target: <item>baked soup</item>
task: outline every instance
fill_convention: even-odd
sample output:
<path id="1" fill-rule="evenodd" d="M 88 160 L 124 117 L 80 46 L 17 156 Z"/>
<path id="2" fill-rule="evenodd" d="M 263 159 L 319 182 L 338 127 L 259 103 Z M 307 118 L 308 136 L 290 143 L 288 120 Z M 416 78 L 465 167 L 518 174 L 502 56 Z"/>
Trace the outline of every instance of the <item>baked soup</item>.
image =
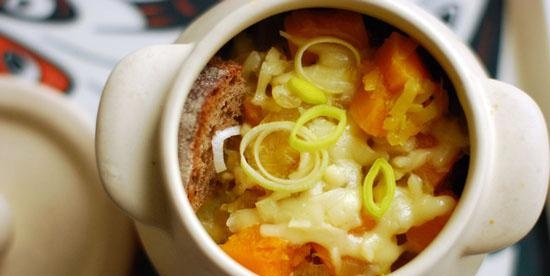
<path id="1" fill-rule="evenodd" d="M 277 15 L 258 23 L 244 31 L 224 46 L 200 74 L 186 101 L 180 127 L 180 165 L 189 200 L 205 229 L 227 254 L 243 266 L 260 275 L 382 275 L 395 271 L 424 250 L 435 238 L 447 222 L 459 200 L 465 181 L 469 159 L 469 142 L 464 115 L 448 77 L 434 59 L 412 38 L 379 20 L 349 11 L 330 9 L 307 9 Z"/>

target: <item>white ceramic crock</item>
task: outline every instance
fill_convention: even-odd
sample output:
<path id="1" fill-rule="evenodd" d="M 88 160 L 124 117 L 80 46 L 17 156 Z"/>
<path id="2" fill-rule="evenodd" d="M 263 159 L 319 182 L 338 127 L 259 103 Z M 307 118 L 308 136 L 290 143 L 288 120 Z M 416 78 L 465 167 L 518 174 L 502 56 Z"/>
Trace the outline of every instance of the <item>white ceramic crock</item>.
<path id="1" fill-rule="evenodd" d="M 99 275 L 126 276 L 130 270 L 135 249 L 135 239 L 132 223 L 110 200 L 101 184 L 95 161 L 93 121 L 65 97 L 51 88 L 21 79 L 4 76 L 0 78 L 0 276 L 54 275 L 59 276 L 95 276 Z"/>
<path id="2" fill-rule="evenodd" d="M 188 27 L 175 44 L 155 46 L 141 50 L 125 58 L 114 70 L 105 88 L 98 117 L 96 143 L 99 169 L 106 189 L 116 203 L 136 220 L 139 232 L 148 253 L 162 275 L 248 275 L 252 274 L 222 252 L 203 229 L 187 200 L 178 165 L 178 127 L 184 101 L 195 79 L 211 57 L 231 38 L 247 27 L 267 17 L 290 10 L 313 7 L 328 7 L 352 10 L 386 21 L 415 38 L 440 63 L 451 79 L 467 117 L 471 146 L 471 157 L 466 186 L 456 210 L 445 228 L 429 247 L 404 267 L 396 271 L 394 275 L 473 275 L 486 253 L 510 245 L 523 237 L 533 226 L 541 211 L 547 190 L 549 166 L 548 138 L 544 119 L 537 105 L 523 92 L 507 84 L 488 78 L 482 67 L 469 50 L 438 20 L 405 1 L 369 0 L 280 0 L 276 1 L 228 0 L 220 3 Z"/>

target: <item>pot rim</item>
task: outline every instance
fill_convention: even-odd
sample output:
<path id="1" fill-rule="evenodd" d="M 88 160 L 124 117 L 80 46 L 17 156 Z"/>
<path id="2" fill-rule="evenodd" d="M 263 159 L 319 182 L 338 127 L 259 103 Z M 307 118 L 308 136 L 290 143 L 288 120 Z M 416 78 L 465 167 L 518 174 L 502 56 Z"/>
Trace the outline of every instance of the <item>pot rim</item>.
<path id="1" fill-rule="evenodd" d="M 430 245 L 406 265 L 394 272 L 395 275 L 423 274 L 428 271 L 454 246 L 460 246 L 460 237 L 467 229 L 467 225 L 473 214 L 486 182 L 486 178 L 492 154 L 489 143 L 493 139 L 487 109 L 487 101 L 479 91 L 484 91 L 481 81 L 487 77 L 481 66 L 465 46 L 439 21 L 411 3 L 376 0 L 363 1 L 357 0 L 347 0 L 333 1 L 329 0 L 305 1 L 284 0 L 280 1 L 238 1 L 219 4 L 200 18 L 187 29 L 194 30 L 194 35 L 186 35 L 186 30 L 177 42 L 196 42 L 194 49 L 178 71 L 174 83 L 165 100 L 166 105 L 162 115 L 160 133 L 160 150 L 161 160 L 170 209 L 175 209 L 172 219 L 183 226 L 202 251 L 206 255 L 223 270 L 231 274 L 250 274 L 250 272 L 224 253 L 221 249 L 210 237 L 200 223 L 188 201 L 180 173 L 178 153 L 178 135 L 181 114 L 187 94 L 201 70 L 215 53 L 230 39 L 243 30 L 261 20 L 280 13 L 301 8 L 326 7 L 352 10 L 379 19 L 396 27 L 415 39 L 426 49 L 443 68 L 453 84 L 467 120 L 470 143 L 470 162 L 464 191 L 450 219 L 442 231 Z M 208 32 L 196 32 L 209 23 L 214 25 Z M 223 20 L 218 20 L 215 15 L 224 14 Z M 233 4 L 231 13 L 226 8 Z M 172 231 L 183 231 L 178 226 Z M 216 18 L 215 24 L 208 21 Z"/>

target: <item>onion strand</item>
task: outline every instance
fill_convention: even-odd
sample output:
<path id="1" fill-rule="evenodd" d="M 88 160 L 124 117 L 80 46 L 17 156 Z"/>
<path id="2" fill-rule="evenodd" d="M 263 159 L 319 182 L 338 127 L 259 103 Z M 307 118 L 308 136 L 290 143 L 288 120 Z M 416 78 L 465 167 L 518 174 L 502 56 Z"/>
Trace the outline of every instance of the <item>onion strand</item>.
<path id="1" fill-rule="evenodd" d="M 228 169 L 227 168 L 224 159 L 224 141 L 232 136 L 236 136 L 240 134 L 241 126 L 233 126 L 222 130 L 216 131 L 213 137 L 211 142 L 212 146 L 214 170 L 218 173 L 222 172 Z"/>

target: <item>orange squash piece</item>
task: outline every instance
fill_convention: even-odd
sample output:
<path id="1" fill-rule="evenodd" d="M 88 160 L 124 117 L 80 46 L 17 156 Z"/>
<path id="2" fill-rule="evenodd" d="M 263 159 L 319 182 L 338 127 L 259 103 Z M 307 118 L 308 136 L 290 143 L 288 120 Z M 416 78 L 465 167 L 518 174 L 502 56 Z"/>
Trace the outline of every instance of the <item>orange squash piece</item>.
<path id="1" fill-rule="evenodd" d="M 284 19 L 284 28 L 286 32 L 292 35 L 307 39 L 313 38 L 319 36 L 331 36 L 339 38 L 351 44 L 360 51 L 364 50 L 368 48 L 368 37 L 366 29 L 364 25 L 362 16 L 354 12 L 342 10 L 299 10 L 293 12 Z M 289 48 L 293 57 L 298 47 L 289 41 Z"/>
<path id="2" fill-rule="evenodd" d="M 362 66 L 366 68 L 363 78 L 363 88 L 356 92 L 350 106 L 350 115 L 363 131 L 375 137 L 382 137 L 386 136 L 388 131 L 384 126 L 384 121 L 388 116 L 394 102 L 399 96 L 403 90 L 406 82 L 412 79 L 416 80 L 420 83 L 423 79 L 428 78 L 428 73 L 416 51 L 417 45 L 413 40 L 395 32 L 388 37 L 380 48 L 375 52 L 374 65 L 368 61 L 364 61 Z"/>
<path id="3" fill-rule="evenodd" d="M 405 84 L 411 77 L 419 80 L 429 76 L 427 70 L 422 62 L 420 57 L 416 51 L 418 45 L 413 40 L 402 35 L 394 31 L 385 41 L 375 54 L 375 62 L 380 69 L 384 78 L 385 83 L 388 89 L 392 93 L 397 93 L 401 91 Z"/>
<path id="4" fill-rule="evenodd" d="M 287 276 L 291 274 L 295 267 L 301 263 L 309 253 L 308 247 L 300 247 L 292 246 L 288 241 L 274 237 L 263 237 L 259 232 L 259 224 L 242 230 L 230 236 L 227 242 L 221 245 L 221 248 L 231 257 L 242 265 L 255 273 L 265 276 Z"/>
<path id="5" fill-rule="evenodd" d="M 339 273 L 341 275 L 365 275 L 365 272 L 369 271 L 368 270 L 368 262 L 351 257 L 347 256 L 343 256 L 342 259 L 341 267 Z"/>
<path id="6" fill-rule="evenodd" d="M 449 219 L 450 214 L 437 217 L 417 227 L 413 227 L 406 233 L 408 249 L 413 252 L 418 253 L 425 249 L 434 239 L 440 232 Z"/>
<path id="7" fill-rule="evenodd" d="M 356 92 L 349 107 L 349 110 L 351 117 L 360 128 L 368 134 L 377 137 L 383 137 L 386 132 L 383 127 L 384 121 L 387 116 L 389 111 L 386 106 L 386 97 L 384 89 L 378 89 L 367 92 L 362 89 Z"/>
<path id="8" fill-rule="evenodd" d="M 438 142 L 437 138 L 430 134 L 425 134 L 421 132 L 415 136 L 416 138 L 416 146 L 419 148 L 424 149 L 434 147 L 438 145 L 439 144 L 439 140 Z"/>
<path id="9" fill-rule="evenodd" d="M 373 229 L 377 224 L 377 222 L 375 218 L 370 215 L 366 214 L 364 210 L 361 213 L 362 224 L 361 225 L 350 230 L 349 233 L 352 234 L 362 235 L 364 233 Z"/>
<path id="10" fill-rule="evenodd" d="M 450 167 L 447 171 L 447 169 L 443 170 L 438 170 L 429 162 L 428 162 L 423 165 L 415 170 L 414 169 L 414 173 L 420 177 L 425 182 L 433 187 L 434 189 L 438 187 L 449 173 L 450 171 Z"/>
<path id="11" fill-rule="evenodd" d="M 323 263 L 327 268 L 331 274 L 332 275 L 336 275 L 336 270 L 333 264 L 332 263 L 329 251 L 327 249 L 320 245 L 315 243 L 311 243 L 311 247 L 315 250 L 315 255 L 319 257 L 323 262 Z"/>

